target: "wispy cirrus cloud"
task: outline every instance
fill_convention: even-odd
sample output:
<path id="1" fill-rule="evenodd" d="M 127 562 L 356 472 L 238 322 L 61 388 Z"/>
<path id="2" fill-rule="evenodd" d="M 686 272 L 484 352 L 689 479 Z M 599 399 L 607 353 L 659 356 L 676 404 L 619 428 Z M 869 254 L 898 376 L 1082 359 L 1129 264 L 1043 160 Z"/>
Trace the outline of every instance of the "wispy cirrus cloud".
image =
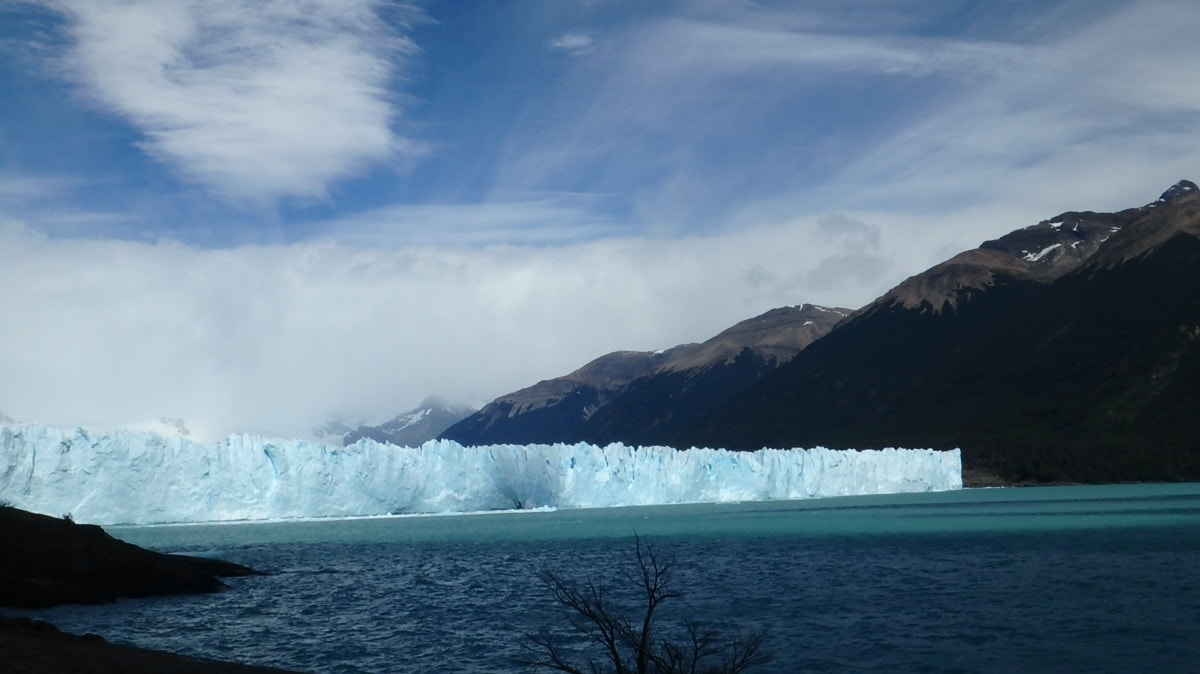
<path id="1" fill-rule="evenodd" d="M 812 75 L 823 71 L 871 73 L 922 77 L 934 74 L 975 74 L 994 71 L 1034 58 L 1035 47 L 991 41 L 885 35 L 861 35 L 818 31 L 809 27 L 793 30 L 754 24 L 721 24 L 692 20 L 667 20 L 649 28 L 643 35 L 644 48 L 654 55 L 643 54 L 638 59 L 667 73 L 705 68 L 710 75 L 762 72 L 763 68 L 778 67 L 805 69 Z"/>
<path id="2" fill-rule="evenodd" d="M 591 50 L 594 45 L 594 38 L 589 34 L 577 32 L 569 32 L 561 35 L 549 42 L 548 46 L 553 50 L 563 51 L 575 54 L 581 54 Z"/>
<path id="3" fill-rule="evenodd" d="M 781 197 L 820 180 L 876 136 L 885 135 L 916 113 L 920 95 L 939 87 L 966 87 L 1037 60 L 1040 48 L 997 41 L 847 32 L 842 25 L 831 29 L 809 14 L 794 24 L 769 21 L 759 11 L 725 9 L 719 20 L 689 16 L 654 17 L 607 31 L 606 48 L 585 54 L 548 100 L 538 100 L 522 119 L 537 122 L 514 128 L 496 181 L 501 189 L 515 190 L 591 188 L 625 195 L 639 220 L 669 232 L 728 223 L 734 211 L 752 208 L 755 202 Z M 886 98 L 886 106 L 872 103 L 870 96 Z"/>
<path id="4" fill-rule="evenodd" d="M 0 173 L 0 205 L 23 204 L 29 202 L 42 202 L 49 199 L 62 196 L 77 186 L 81 181 L 61 176 L 50 176 L 13 173 Z"/>
<path id="5" fill-rule="evenodd" d="M 842 3 L 784 21 L 749 4 L 723 8 L 718 18 L 683 12 L 638 22 L 605 32 L 608 47 L 581 58 L 556 97 L 527 114 L 540 125 L 515 129 L 497 183 L 513 190 L 548 185 L 588 185 L 630 196 L 637 218 L 665 232 L 711 227 L 736 227 L 797 214 L 858 213 L 882 225 L 949 219 L 938 235 L 954 236 L 936 245 L 973 244 L 1081 203 L 1120 209 L 1193 174 L 1200 141 L 1189 130 L 1200 117 L 1199 89 L 1191 85 L 1189 65 L 1200 58 L 1193 31 L 1200 23 L 1200 7 L 1171 0 L 1088 6 L 1066 3 L 1037 12 L 996 3 L 969 13 L 976 25 L 945 30 L 929 19 L 938 14 L 917 3 L 893 3 L 897 20 L 860 26 L 850 8 L 872 9 L 861 3 Z"/>
<path id="6" fill-rule="evenodd" d="M 1200 21 L 1200 8 L 1190 2 L 1138 2 L 1047 40 L 1023 62 L 1006 67 L 955 96 L 945 96 L 930 114 L 916 119 L 831 176 L 831 183 L 858 183 L 878 186 L 860 204 L 875 211 L 943 213 L 990 205 L 997 212 L 1039 219 L 1085 203 L 1098 210 L 1143 203 L 1178 179 L 1195 176 L 1200 139 L 1191 131 L 1200 117 L 1200 89 L 1191 84 L 1190 65 L 1200 59 L 1200 47 L 1192 36 Z"/>
<path id="7" fill-rule="evenodd" d="M 494 198 L 486 203 L 457 203 L 403 204 L 374 209 L 315 225 L 312 235 L 348 244 L 393 247 L 404 245 L 446 245 L 479 247 L 505 244 L 536 247 L 568 244 L 586 240 L 626 235 L 630 233 L 629 224 L 604 215 L 603 198 L 593 195 L 560 194 L 502 201 Z"/>
<path id="8" fill-rule="evenodd" d="M 16 172 L 0 172 L 0 225 L 7 219 L 15 222 L 35 220 L 42 230 L 66 236 L 73 235 L 87 236 L 98 229 L 105 232 L 120 231 L 129 228 L 129 217 L 128 213 L 81 208 L 72 201 L 73 195 L 84 189 L 104 189 L 106 185 L 97 185 L 86 178 L 75 175 L 57 174 L 36 174 Z"/>
<path id="9" fill-rule="evenodd" d="M 332 184 L 379 164 L 387 164 L 419 155 L 420 144 L 394 130 L 402 109 L 400 96 L 390 91 L 405 62 L 417 49 L 411 40 L 381 20 L 370 0 L 305 1 L 275 0 L 248 3 L 235 0 L 146 0 L 134 3 L 111 0 L 47 0 L 43 4 L 62 13 L 72 43 L 64 70 L 92 102 L 127 121 L 143 138 L 141 148 L 185 179 L 231 200 L 261 202 L 286 197 L 321 198 Z"/>

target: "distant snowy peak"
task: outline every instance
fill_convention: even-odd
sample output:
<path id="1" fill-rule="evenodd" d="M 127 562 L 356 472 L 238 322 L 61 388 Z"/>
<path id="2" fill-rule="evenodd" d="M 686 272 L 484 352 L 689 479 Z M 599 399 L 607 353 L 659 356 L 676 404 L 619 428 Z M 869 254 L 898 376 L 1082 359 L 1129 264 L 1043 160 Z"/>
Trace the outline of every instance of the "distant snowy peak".
<path id="1" fill-rule="evenodd" d="M 469 413 L 475 411 L 472 407 L 463 403 L 455 401 L 440 395 L 435 394 L 426 397 L 419 405 L 418 410 L 443 411 L 456 413 L 461 412 L 465 412 Z"/>
<path id="2" fill-rule="evenodd" d="M 1111 213 L 1101 213 L 1089 211 L 1067 212 L 984 243 L 977 249 L 966 251 L 906 280 L 857 314 L 861 315 L 894 306 L 925 312 L 939 313 L 956 310 L 960 304 L 998 283 L 1017 281 L 1050 282 L 1088 263 L 1125 259 L 1142 253 L 1163 241 L 1180 228 L 1195 222 L 1193 215 L 1200 197 L 1200 191 L 1194 183 L 1184 180 L 1171 187 L 1156 201 L 1144 206 Z"/>
<path id="3" fill-rule="evenodd" d="M 348 446 L 365 438 L 398 446 L 415 447 L 435 438 L 452 425 L 475 412 L 471 407 L 450 401 L 440 396 L 429 396 L 417 408 L 401 414 L 386 422 L 377 426 L 361 425 L 345 434 L 341 439 L 341 444 Z"/>

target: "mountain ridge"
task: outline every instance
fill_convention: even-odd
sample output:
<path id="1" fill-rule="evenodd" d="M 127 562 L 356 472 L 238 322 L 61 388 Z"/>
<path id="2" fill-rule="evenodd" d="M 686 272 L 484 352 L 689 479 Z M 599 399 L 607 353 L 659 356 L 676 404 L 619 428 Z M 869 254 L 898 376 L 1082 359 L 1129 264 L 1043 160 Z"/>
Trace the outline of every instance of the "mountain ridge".
<path id="1" fill-rule="evenodd" d="M 1180 181 L 1152 204 L 1115 213 L 1070 212 L 983 244 L 968 260 L 986 260 L 991 267 L 967 266 L 968 276 L 954 279 L 946 262 L 914 276 L 855 314 L 790 362 L 672 438 L 673 445 L 706 444 L 744 449 L 771 446 L 871 447 L 888 444 L 962 448 L 965 468 L 1004 481 L 1107 481 L 1193 479 L 1200 475 L 1200 427 L 1185 410 L 1200 401 L 1193 378 L 1200 375 L 1200 194 L 1191 181 Z M 1063 240 L 1065 230 L 1091 252 L 1039 268 L 1046 250 Z M 906 304 L 904 290 L 916 287 L 953 290 L 955 302 L 944 301 L 935 311 L 936 293 Z"/>
<path id="2" fill-rule="evenodd" d="M 657 352 L 618 351 L 601 356 L 565 376 L 546 380 L 503 396 L 446 430 L 441 437 L 466 444 L 549 442 L 603 442 L 611 433 L 599 422 L 594 422 L 595 415 L 656 377 L 673 377 L 693 381 L 705 374 L 736 372 L 740 375 L 711 385 L 721 390 L 707 394 L 710 407 L 728 396 L 719 392 L 736 380 L 753 379 L 785 362 L 849 314 L 848 310 L 806 304 L 797 306 L 777 308 L 738 323 L 704 342 L 680 345 Z M 674 417 L 679 408 L 666 399 L 647 400 L 643 409 L 653 410 L 642 423 L 656 424 L 665 416 Z M 630 423 L 624 423 L 624 438 L 642 437 Z M 696 382 L 698 388 L 709 388 Z"/>
<path id="3" fill-rule="evenodd" d="M 1200 188 L 1182 179 L 1149 204 L 1113 212 L 1068 211 L 984 242 L 908 278 L 866 306 L 854 311 L 807 306 L 776 309 L 738 324 L 706 341 L 655 353 L 614 351 L 571 373 L 501 397 L 442 435 L 470 445 L 497 442 L 577 442 L 703 446 L 750 450 L 766 447 L 876 448 L 898 446 L 962 449 L 965 472 L 982 483 L 1108 482 L 1200 478 L 1200 358 Z M 785 328 L 805 327 L 818 314 L 825 320 L 801 345 Z M 782 352 L 772 353 L 772 339 L 780 339 Z"/>

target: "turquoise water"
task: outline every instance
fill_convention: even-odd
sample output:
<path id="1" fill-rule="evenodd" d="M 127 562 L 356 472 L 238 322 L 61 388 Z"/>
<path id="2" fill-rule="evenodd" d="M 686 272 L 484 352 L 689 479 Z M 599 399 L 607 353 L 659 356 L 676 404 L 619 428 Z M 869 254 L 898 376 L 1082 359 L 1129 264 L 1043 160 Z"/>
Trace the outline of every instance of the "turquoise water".
<path id="1" fill-rule="evenodd" d="M 687 594 L 663 608 L 664 635 L 687 616 L 728 632 L 766 627 L 774 662 L 760 672 L 853 671 L 1003 672 L 1008 671 L 1198 671 L 1200 662 L 1200 484 L 1002 489 L 780 502 L 238 524 L 112 528 L 113 535 L 155 549 L 219 556 L 271 572 L 270 577 L 232 580 L 232 590 L 213 596 L 127 601 L 104 607 L 63 607 L 31 613 L 68 629 L 95 632 L 113 640 L 205 656 L 321 672 L 516 672 L 524 633 L 565 624 L 565 618 L 538 580 L 539 570 L 550 569 L 568 578 L 592 579 L 623 599 L 635 534 L 676 563 L 675 584 Z"/>

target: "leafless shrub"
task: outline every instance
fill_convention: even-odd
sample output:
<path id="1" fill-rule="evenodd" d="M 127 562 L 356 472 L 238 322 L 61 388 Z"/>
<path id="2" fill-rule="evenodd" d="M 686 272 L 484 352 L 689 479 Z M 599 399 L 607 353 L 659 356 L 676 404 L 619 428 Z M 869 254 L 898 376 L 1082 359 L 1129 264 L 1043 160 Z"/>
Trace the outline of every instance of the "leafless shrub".
<path id="1" fill-rule="evenodd" d="M 689 620 L 686 624 L 686 638 L 676 641 L 658 640 L 655 629 L 656 613 L 662 603 L 684 595 L 671 586 L 674 561 L 660 557 L 638 537 L 635 541 L 636 569 L 626 573 L 626 578 L 637 587 L 642 601 L 640 621 L 631 621 L 623 610 L 609 601 L 602 587 L 589 578 L 583 585 L 576 585 L 549 571 L 542 571 L 541 577 L 557 603 L 566 609 L 573 629 L 583 635 L 602 656 L 582 656 L 562 644 L 559 637 L 548 629 L 526 635 L 525 648 L 527 655 L 521 662 L 534 668 L 574 674 L 596 674 L 607 671 L 624 674 L 737 674 L 770 662 L 772 657 L 763 650 L 765 630 L 727 635 Z M 582 657 L 583 663 L 573 662 Z"/>

